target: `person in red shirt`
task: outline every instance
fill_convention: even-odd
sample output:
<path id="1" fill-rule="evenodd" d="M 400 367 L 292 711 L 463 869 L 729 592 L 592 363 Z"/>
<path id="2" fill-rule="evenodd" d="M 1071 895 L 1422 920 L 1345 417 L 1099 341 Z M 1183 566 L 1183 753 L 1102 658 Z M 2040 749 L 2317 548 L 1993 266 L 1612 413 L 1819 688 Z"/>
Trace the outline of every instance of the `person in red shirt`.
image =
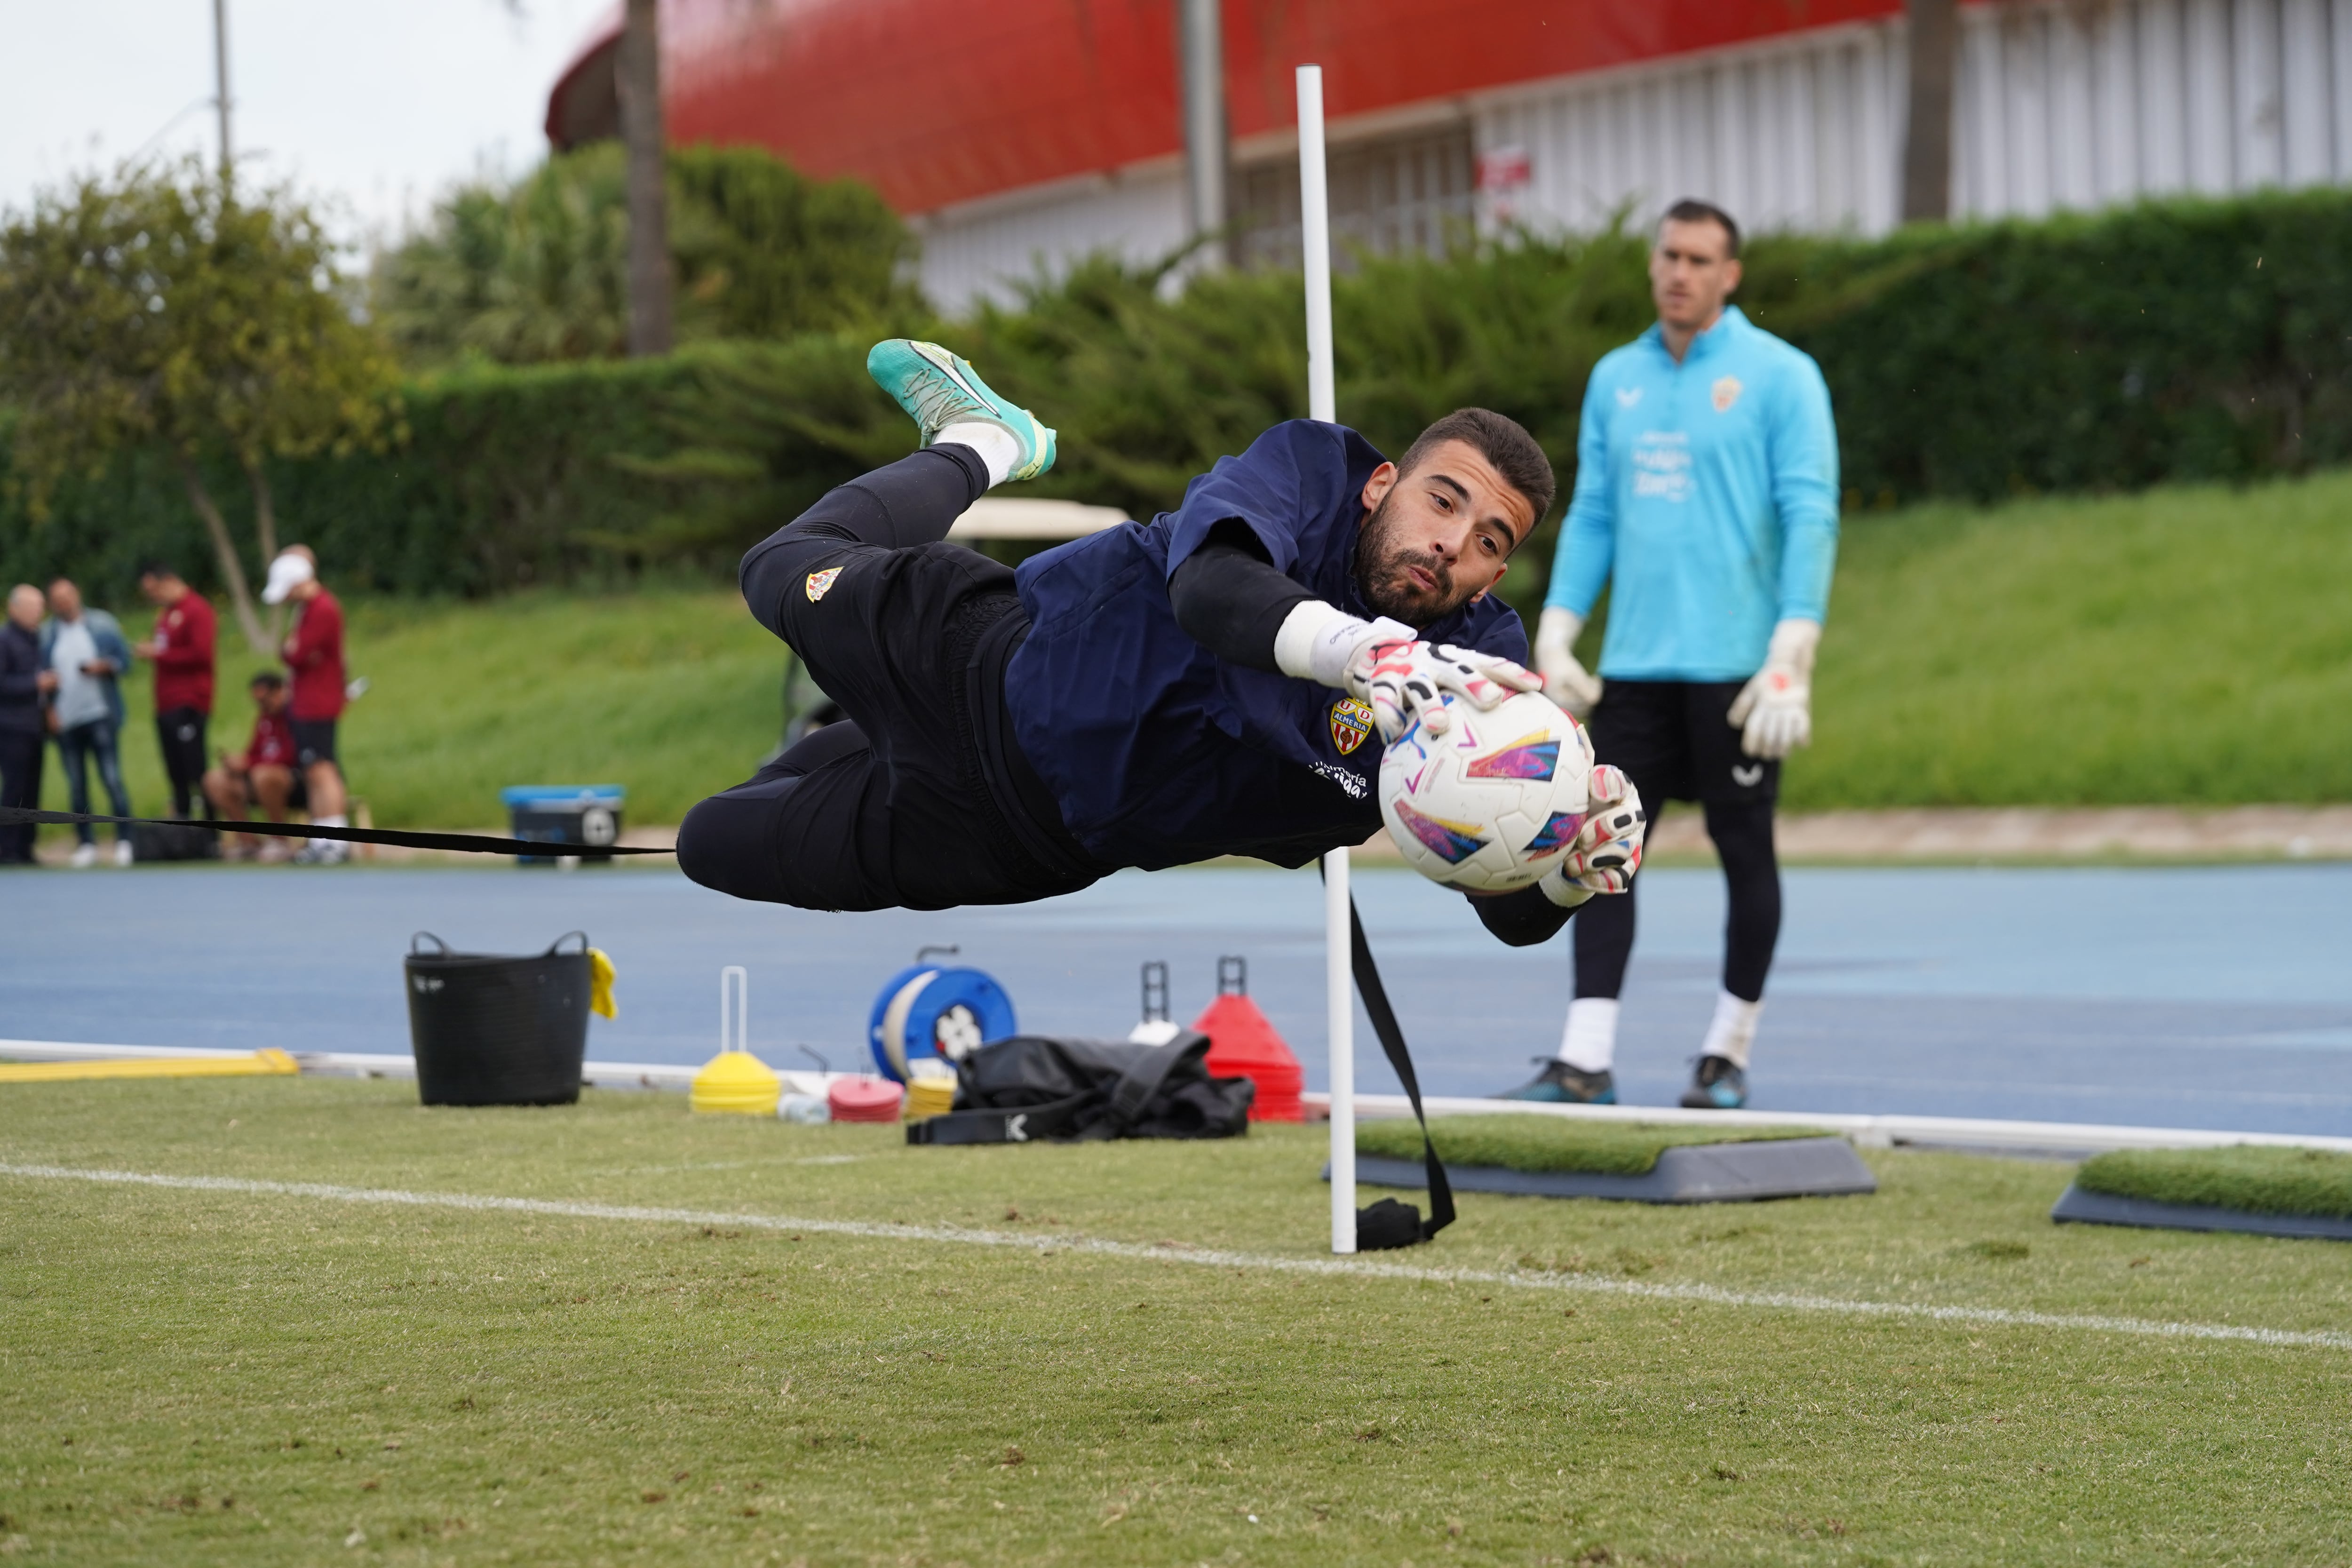
<path id="1" fill-rule="evenodd" d="M 255 675 L 248 687 L 257 709 L 254 727 L 243 754 L 235 756 L 222 752 L 216 764 L 203 776 L 203 791 L 216 817 L 245 820 L 252 805 L 258 805 L 271 822 L 287 822 L 289 810 L 305 805 L 303 781 L 295 771 L 297 746 L 288 712 L 289 694 L 286 678 L 273 670 Z M 238 858 L 251 858 L 257 850 L 263 859 L 273 858 L 278 839 L 257 847 L 254 835 L 236 835 Z"/>
<path id="2" fill-rule="evenodd" d="M 291 601 L 299 606 L 299 620 L 281 649 L 292 679 L 289 719 L 314 826 L 347 826 L 345 788 L 336 752 L 336 723 L 346 701 L 342 612 L 338 602 L 318 579 L 314 553 L 305 545 L 286 548 L 272 563 L 262 600 L 272 606 Z M 313 839 L 295 858 L 302 864 L 341 864 L 349 858 L 349 846 L 334 839 Z"/>
<path id="3" fill-rule="evenodd" d="M 189 817 L 192 797 L 205 773 L 207 724 L 214 702 L 216 618 L 208 602 L 187 584 L 171 564 L 153 561 L 141 567 L 138 587 L 159 610 L 152 637 L 132 646 L 132 653 L 156 666 L 155 694 L 156 724 L 162 756 L 169 780 L 175 816 Z"/>

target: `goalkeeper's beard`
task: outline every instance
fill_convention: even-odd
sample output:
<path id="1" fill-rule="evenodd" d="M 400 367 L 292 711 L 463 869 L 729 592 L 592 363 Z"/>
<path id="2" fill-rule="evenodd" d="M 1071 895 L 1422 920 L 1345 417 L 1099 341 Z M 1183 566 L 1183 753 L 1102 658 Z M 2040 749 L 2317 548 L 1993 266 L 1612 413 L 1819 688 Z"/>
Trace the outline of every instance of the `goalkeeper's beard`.
<path id="1" fill-rule="evenodd" d="M 1363 526 L 1357 558 L 1357 583 L 1368 605 L 1378 614 L 1420 628 L 1427 626 L 1459 607 L 1451 565 L 1433 553 L 1394 539 L 1399 524 L 1391 512 L 1394 492 L 1383 498 Z M 1416 566 L 1431 574 L 1435 585 L 1425 590 L 1413 580 L 1409 569 Z"/>

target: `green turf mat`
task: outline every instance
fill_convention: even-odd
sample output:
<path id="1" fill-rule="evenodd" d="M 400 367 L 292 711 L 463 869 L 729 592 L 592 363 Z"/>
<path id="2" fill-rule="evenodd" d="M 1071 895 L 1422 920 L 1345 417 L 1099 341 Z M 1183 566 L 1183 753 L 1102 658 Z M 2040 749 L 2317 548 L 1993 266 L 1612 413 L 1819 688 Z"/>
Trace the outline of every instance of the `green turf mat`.
<path id="1" fill-rule="evenodd" d="M 2167 1204 L 2223 1207 L 2249 1213 L 2352 1219 L 2352 1155 L 2309 1149 L 2239 1145 L 2195 1150 L 2142 1150 L 2112 1152 L 2096 1156 L 2080 1167 L 2075 1183 L 2086 1192 Z"/>
<path id="2" fill-rule="evenodd" d="M 1751 1142 L 1822 1136 L 1819 1129 L 1783 1127 L 1717 1127 L 1630 1122 L 1573 1121 L 1547 1115 L 1498 1113 L 1438 1117 L 1429 1120 L 1430 1134 L 1442 1158 L 1450 1164 L 1497 1167 L 1535 1173 L 1575 1172 L 1637 1176 L 1652 1172 L 1662 1151 L 1674 1146 Z M 1355 1142 L 1359 1154 L 1418 1161 L 1423 1152 L 1419 1126 L 1402 1119 L 1360 1122 Z"/>

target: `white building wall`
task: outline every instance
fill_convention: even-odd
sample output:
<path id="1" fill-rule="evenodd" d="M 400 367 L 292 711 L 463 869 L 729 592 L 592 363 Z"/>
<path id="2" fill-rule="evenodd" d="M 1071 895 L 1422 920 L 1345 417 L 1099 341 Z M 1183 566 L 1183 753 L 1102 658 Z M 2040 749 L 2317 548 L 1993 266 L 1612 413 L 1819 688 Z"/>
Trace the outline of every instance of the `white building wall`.
<path id="1" fill-rule="evenodd" d="M 1183 245 L 1187 228 L 1181 162 L 1171 159 L 1126 169 L 1115 176 L 1091 176 L 1028 189 L 927 215 L 914 222 L 922 247 L 919 279 L 929 299 L 952 314 L 984 297 L 1006 302 L 1016 298 L 1021 282 L 1060 273 L 1071 262 L 1095 251 L 1109 251 L 1133 263 L 1153 263 Z"/>
<path id="2" fill-rule="evenodd" d="M 2352 181 L 2352 0 L 2010 0 L 1962 7 L 1955 88 L 1952 196 L 1955 217 L 2032 216 L 2184 192 L 2212 195 Z M 1525 149 L 1531 183 L 1504 198 L 1509 216 L 1537 228 L 1593 229 L 1622 208 L 1638 226 L 1678 196 L 1699 195 L 1726 206 L 1749 228 L 1880 234 L 1896 223 L 1906 99 L 1904 25 L 1896 19 L 1496 91 L 1473 100 L 1467 109 L 1477 150 Z M 925 219 L 923 283 L 948 309 L 1104 247 L 1138 260 L 1163 256 L 1184 237 L 1180 168 L 1171 160 L 1120 174 L 1021 193 Z"/>

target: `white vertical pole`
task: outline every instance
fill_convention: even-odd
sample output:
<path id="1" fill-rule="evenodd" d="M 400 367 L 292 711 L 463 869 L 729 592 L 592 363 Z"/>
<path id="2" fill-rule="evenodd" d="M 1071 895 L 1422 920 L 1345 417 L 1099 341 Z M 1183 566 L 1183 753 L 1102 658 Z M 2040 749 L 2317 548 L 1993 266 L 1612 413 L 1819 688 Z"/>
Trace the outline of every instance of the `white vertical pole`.
<path id="1" fill-rule="evenodd" d="M 1357 1250 L 1352 1028 L 1354 1003 L 1350 963 L 1349 850 L 1341 847 L 1324 857 L 1328 1034 L 1329 1058 L 1331 1246 L 1335 1254 L 1352 1254 Z M 1305 283 L 1310 419 L 1336 423 L 1328 213 L 1321 68 L 1308 64 L 1297 70 L 1302 255 Z"/>
<path id="2" fill-rule="evenodd" d="M 1305 279 L 1308 363 L 1309 418 L 1336 423 L 1328 194 L 1321 68 L 1311 64 L 1297 69 L 1300 173 L 1302 256 Z"/>

